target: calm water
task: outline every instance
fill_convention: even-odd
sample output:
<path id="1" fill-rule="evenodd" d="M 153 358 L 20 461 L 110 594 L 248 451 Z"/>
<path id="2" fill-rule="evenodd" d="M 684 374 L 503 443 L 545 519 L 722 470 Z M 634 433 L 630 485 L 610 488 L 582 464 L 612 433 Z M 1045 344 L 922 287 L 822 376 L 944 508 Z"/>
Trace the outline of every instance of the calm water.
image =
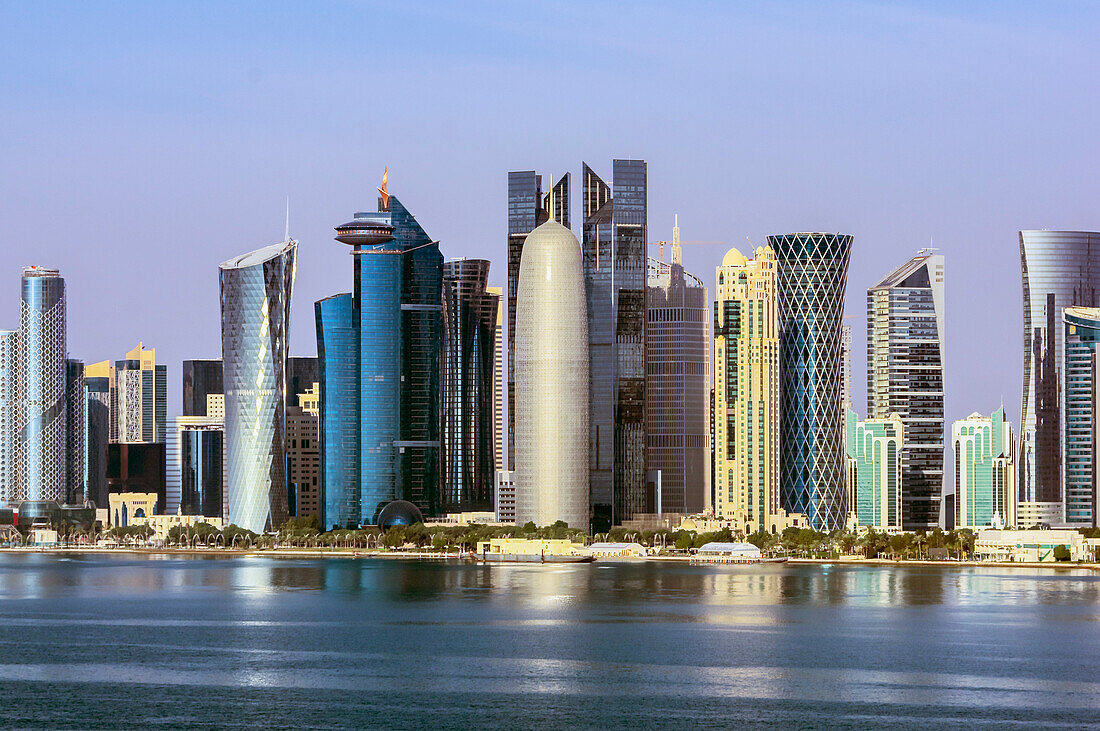
<path id="1" fill-rule="evenodd" d="M 560 566 L 484 566 L 379 560 L 2 555 L 0 563 L 0 726 L 53 728 L 216 728 L 247 725 L 272 728 L 661 727 L 868 727 L 1081 726 L 1100 723 L 1100 577 L 1074 570 L 796 566 L 706 567 L 645 563 Z"/>

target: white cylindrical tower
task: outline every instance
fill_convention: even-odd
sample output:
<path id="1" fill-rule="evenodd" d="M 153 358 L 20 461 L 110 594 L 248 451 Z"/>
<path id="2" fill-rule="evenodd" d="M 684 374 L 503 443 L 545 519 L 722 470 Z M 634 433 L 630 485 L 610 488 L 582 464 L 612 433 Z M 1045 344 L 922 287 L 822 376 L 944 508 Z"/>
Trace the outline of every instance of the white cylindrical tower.
<path id="1" fill-rule="evenodd" d="M 584 280 L 579 241 L 567 228 L 552 220 L 531 231 L 523 244 L 516 308 L 515 394 L 516 508 L 517 525 L 531 521 L 540 526 L 563 520 L 573 528 L 590 529 L 588 444 L 589 438 L 589 359 L 587 317 Z"/>

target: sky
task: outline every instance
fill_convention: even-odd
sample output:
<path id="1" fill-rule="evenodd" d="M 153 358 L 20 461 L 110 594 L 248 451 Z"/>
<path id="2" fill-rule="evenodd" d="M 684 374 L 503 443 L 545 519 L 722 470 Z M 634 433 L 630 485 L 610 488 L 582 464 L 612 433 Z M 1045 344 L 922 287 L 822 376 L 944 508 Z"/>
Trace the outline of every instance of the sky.
<path id="1" fill-rule="evenodd" d="M 579 168 L 584 160 L 608 180 L 613 157 L 640 158 L 649 162 L 649 240 L 669 239 L 675 213 L 684 239 L 727 242 L 684 249 L 685 268 L 710 282 L 727 246 L 762 245 L 766 235 L 794 231 L 838 231 L 855 235 L 844 311 L 854 331 L 853 390 L 857 411 L 865 413 L 865 289 L 930 243 L 946 256 L 947 419 L 993 411 L 1002 401 L 1018 425 L 1022 376 L 1022 309 L 1018 230 L 1024 228 L 1099 229 L 1100 4 L 1085 1 L 865 2 L 508 2 L 19 3 L 0 0 L 0 328 L 17 328 L 20 268 L 31 264 L 59 268 L 68 284 L 69 355 L 89 362 L 120 359 L 141 340 L 169 367 L 169 414 L 180 412 L 180 361 L 220 355 L 218 263 L 282 239 L 288 199 L 291 236 L 300 241 L 291 328 L 291 354 L 315 355 L 314 301 L 351 288 L 351 258 L 331 230 L 358 210 L 372 210 L 384 166 L 390 186 L 449 257 L 489 257 L 493 284 L 506 282 L 506 180 L 509 169 L 574 174 L 574 221 L 579 220 Z"/>

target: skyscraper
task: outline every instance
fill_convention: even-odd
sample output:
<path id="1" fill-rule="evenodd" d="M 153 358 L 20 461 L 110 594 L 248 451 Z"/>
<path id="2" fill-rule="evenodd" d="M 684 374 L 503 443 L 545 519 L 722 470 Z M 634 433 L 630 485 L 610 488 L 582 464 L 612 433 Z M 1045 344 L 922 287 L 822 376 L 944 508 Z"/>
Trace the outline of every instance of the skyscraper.
<path id="1" fill-rule="evenodd" d="M 110 441 L 120 443 L 162 443 L 166 441 L 167 418 L 167 366 L 156 363 L 156 349 L 146 349 L 140 341 L 137 346 L 111 367 L 107 361 L 90 366 L 98 373 L 107 367 L 110 389 Z"/>
<path id="2" fill-rule="evenodd" d="M 83 361 L 68 359 L 66 363 L 66 492 L 65 503 L 71 505 L 82 505 L 87 498 L 88 430 L 88 401 Z"/>
<path id="3" fill-rule="evenodd" d="M 437 245 L 396 197 L 389 195 L 384 177 L 376 212 L 360 212 L 350 221 L 337 227 L 337 240 L 352 247 L 354 266 L 354 292 L 325 298 L 315 305 L 321 385 L 320 419 L 324 520 L 325 527 L 374 524 L 386 503 L 402 498 L 414 503 L 426 516 L 439 514 L 439 388 L 442 329 L 442 256 Z"/>
<path id="4" fill-rule="evenodd" d="M 842 408 L 848 407 L 851 403 L 852 390 L 851 383 L 851 356 L 853 341 L 852 330 L 850 325 L 842 325 L 841 334 L 841 380 L 842 378 L 841 396 Z"/>
<path id="5" fill-rule="evenodd" d="M 708 293 L 702 281 L 683 270 L 677 224 L 674 228 L 671 264 L 650 258 L 647 282 L 647 307 L 645 328 L 646 422 L 648 471 L 659 470 L 661 475 L 661 505 L 653 505 L 662 512 L 697 513 L 703 511 L 709 479 L 708 419 L 710 334 Z"/>
<path id="6" fill-rule="evenodd" d="M 183 416 L 207 416 L 207 396 L 211 394 L 223 394 L 223 372 L 221 359 L 195 359 L 182 361 Z"/>
<path id="7" fill-rule="evenodd" d="M 851 407 L 846 407 L 846 437 L 848 506 L 858 526 L 876 528 L 882 530 L 899 530 L 902 526 L 902 454 L 905 428 L 900 414 L 890 414 L 886 418 L 861 421 Z"/>
<path id="8" fill-rule="evenodd" d="M 507 371 L 508 401 L 507 470 L 515 470 L 514 450 L 515 422 L 514 416 L 515 390 L 514 366 L 516 307 L 521 259 L 525 239 L 530 232 L 550 218 L 551 210 L 555 220 L 566 228 L 570 228 L 569 203 L 570 175 L 566 172 L 545 196 L 542 191 L 542 176 L 532 171 L 519 171 L 508 173 L 508 259 L 507 284 L 508 292 L 507 315 L 508 356 Z"/>
<path id="9" fill-rule="evenodd" d="M 23 269 L 17 359 L 17 392 L 13 425 L 15 454 L 12 487 L 8 501 L 41 500 L 64 501 L 67 496 L 67 434 L 66 409 L 67 361 L 65 282 L 58 271 L 34 266 Z"/>
<path id="10" fill-rule="evenodd" d="M 440 432 L 442 449 L 441 494 L 441 509 L 445 512 L 492 511 L 495 464 L 493 423 L 494 407 L 495 336 L 499 297 L 486 291 L 490 261 L 481 259 L 459 259 L 445 262 L 443 272 L 443 325 Z"/>
<path id="11" fill-rule="evenodd" d="M 845 459 L 841 403 L 840 340 L 847 272 L 853 239 L 851 235 L 820 233 L 798 233 L 766 237 L 778 260 L 781 387 L 781 505 L 787 511 L 807 514 L 810 526 L 818 530 L 843 529 L 848 515 L 844 473 Z"/>
<path id="12" fill-rule="evenodd" d="M 287 457 L 288 498 L 293 516 L 320 516 L 319 492 L 320 472 L 318 431 L 319 421 L 318 403 L 319 393 L 319 382 L 296 396 L 296 403 L 287 407 L 287 435 L 288 440 Z"/>
<path id="13" fill-rule="evenodd" d="M 494 320 L 494 346 L 493 391 L 493 437 L 494 471 L 505 471 L 507 459 L 505 452 L 507 441 L 505 433 L 506 423 L 505 389 L 506 390 L 508 364 L 505 355 L 505 301 L 503 287 L 487 287 L 486 292 L 497 297 L 497 309 Z"/>
<path id="14" fill-rule="evenodd" d="M 922 251 L 867 290 L 867 348 L 868 420 L 882 420 L 895 413 L 900 415 L 904 424 L 905 443 L 900 455 L 902 467 L 902 523 L 905 530 L 933 529 L 939 525 L 943 483 L 945 396 L 944 258 L 927 250 Z"/>
<path id="15" fill-rule="evenodd" d="M 1061 381 L 1061 402 L 1064 408 L 1064 429 L 1065 459 L 1063 467 L 1064 521 L 1070 524 L 1092 527 L 1097 527 L 1097 513 L 1096 508 L 1097 446 L 1095 438 L 1097 405 L 1095 376 L 1097 364 L 1097 345 L 1100 340 L 1100 308 L 1068 307 L 1063 310 L 1064 334 L 1064 357 L 1065 376 Z"/>
<path id="16" fill-rule="evenodd" d="M 771 529 L 781 509 L 780 478 L 780 355 L 777 260 L 771 248 L 756 248 L 754 259 L 748 259 L 737 249 L 729 249 L 716 273 L 718 292 L 714 313 L 715 359 L 714 396 L 714 427 L 715 515 L 722 519 L 737 521 L 748 533 Z"/>
<path id="17" fill-rule="evenodd" d="M 225 402 L 225 434 L 228 481 L 228 517 L 230 522 L 255 532 L 278 528 L 288 517 L 285 468 L 285 378 L 292 289 L 295 277 L 297 242 L 289 239 L 225 261 L 219 268 L 221 299 L 222 353 Z"/>
<path id="18" fill-rule="evenodd" d="M 588 340 L 584 282 L 579 244 L 575 236 L 557 221 L 548 221 L 527 236 L 522 259 L 517 300 L 515 353 L 516 417 L 516 522 L 546 525 L 562 520 L 576 528 L 589 529 L 588 418 Z"/>
<path id="19" fill-rule="evenodd" d="M 1100 233 L 1076 231 L 1023 230 L 1019 234 L 1023 291 L 1023 319 L 1024 357 L 1020 449 L 1017 461 L 1019 500 L 1051 504 L 1062 502 L 1062 425 L 1059 398 L 1062 373 L 1063 339 L 1062 310 L 1071 306 L 1097 307 L 1100 302 Z"/>
<path id="20" fill-rule="evenodd" d="M 181 416 L 170 420 L 167 438 L 166 512 L 170 514 L 195 515 L 224 518 L 225 486 L 224 422 L 221 414 L 214 416 Z M 222 400 L 221 394 L 212 394 L 210 398 Z"/>
<path id="21" fill-rule="evenodd" d="M 590 363 L 590 495 L 593 505 L 593 523 L 597 531 L 631 518 L 637 513 L 653 512 L 646 486 L 645 383 L 645 292 L 647 269 L 647 167 L 642 160 L 613 160 L 613 184 L 607 184 L 586 164 L 582 164 L 584 217 L 582 253 L 586 290 Z"/>
<path id="22" fill-rule="evenodd" d="M 955 459 L 955 528 L 1010 527 L 1017 525 L 1014 450 L 1011 425 L 1002 406 L 988 418 L 975 413 L 965 419 L 954 422 L 952 431 Z"/>
<path id="23" fill-rule="evenodd" d="M 0 330 L 0 504 L 6 503 L 10 498 L 12 486 L 15 454 L 14 429 L 14 421 L 17 395 L 16 360 L 18 331 Z"/>
<path id="24" fill-rule="evenodd" d="M 107 508 L 109 500 L 106 474 L 108 445 L 110 441 L 110 367 L 107 361 L 95 364 L 90 364 L 85 367 L 85 383 L 87 390 L 87 434 L 86 439 L 87 469 L 87 498 L 95 503 L 98 508 Z"/>

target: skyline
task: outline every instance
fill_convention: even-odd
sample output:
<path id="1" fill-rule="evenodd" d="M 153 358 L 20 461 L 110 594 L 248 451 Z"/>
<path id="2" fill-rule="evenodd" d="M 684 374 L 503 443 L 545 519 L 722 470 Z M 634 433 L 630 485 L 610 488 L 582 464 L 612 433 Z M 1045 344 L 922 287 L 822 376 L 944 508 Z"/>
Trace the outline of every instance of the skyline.
<path id="1" fill-rule="evenodd" d="M 864 291 L 931 241 L 947 259 L 947 422 L 1005 405 L 1012 422 L 1020 420 L 1022 307 L 1017 230 L 1032 228 L 1095 230 L 1100 224 L 1092 210 L 1099 185 L 1088 180 L 1088 163 L 1100 145 L 1089 129 L 1097 50 L 1087 45 L 1090 7 L 1072 2 L 1036 10 L 988 3 L 963 11 L 853 3 L 824 8 L 792 3 L 680 14 L 651 4 L 627 19 L 617 42 L 573 35 L 578 16 L 597 26 L 614 11 L 566 3 L 548 11 L 497 7 L 463 14 L 436 9 L 327 5 L 305 12 L 285 7 L 221 9 L 222 30 L 199 25 L 210 8 L 113 10 L 72 5 L 0 11 L 5 39 L 7 125 L 17 143 L 0 166 L 0 229 L 11 266 L 0 287 L 0 327 L 16 326 L 18 268 L 33 264 L 60 269 L 70 288 L 70 356 L 92 363 L 147 341 L 169 366 L 169 414 L 180 414 L 179 363 L 219 354 L 216 267 L 225 258 L 281 241 L 288 194 L 291 236 L 303 242 L 289 352 L 314 355 L 313 323 L 302 308 L 336 291 L 350 291 L 345 252 L 332 244 L 333 230 L 353 210 L 370 210 L 382 168 L 389 164 L 392 188 L 439 240 L 444 255 L 490 258 L 490 285 L 506 282 L 506 172 L 535 168 L 559 175 L 615 157 L 646 159 L 649 169 L 649 239 L 666 239 L 678 212 L 685 240 L 722 240 L 725 246 L 685 247 L 685 268 L 713 287 L 713 272 L 726 250 L 795 229 L 834 231 L 855 235 L 845 308 L 855 344 L 865 342 Z M 508 108 L 523 76 L 546 61 L 552 56 L 564 70 L 524 103 L 531 123 L 515 131 Z M 331 29 L 358 18 L 386 26 L 387 43 L 361 49 L 333 42 Z M 346 96 L 379 68 L 388 69 L 392 105 L 386 114 L 365 114 L 371 103 Z M 617 100 L 599 90 L 610 84 L 655 101 L 647 113 L 624 119 Z M 859 407 L 865 387 L 863 359 L 853 358 L 853 399 Z M 740 29 L 736 51 L 719 49 L 716 26 Z M 1003 351 L 1012 367 L 993 373 L 984 355 Z M 60 217 L 80 220 L 78 244 L 71 227 L 50 225 Z M 626 71 L 609 63 L 627 52 L 637 62 Z M 993 282 L 996 300 L 980 298 Z M 66 24 L 43 21 L 64 12 Z"/>

